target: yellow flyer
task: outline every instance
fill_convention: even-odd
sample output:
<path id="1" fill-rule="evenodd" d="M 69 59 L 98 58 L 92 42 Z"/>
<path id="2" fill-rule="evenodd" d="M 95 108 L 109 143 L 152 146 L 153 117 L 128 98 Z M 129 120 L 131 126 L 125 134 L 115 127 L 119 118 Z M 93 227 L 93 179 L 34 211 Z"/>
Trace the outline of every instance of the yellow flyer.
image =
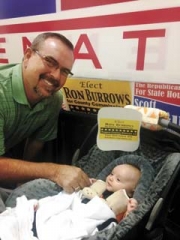
<path id="1" fill-rule="evenodd" d="M 92 79 L 76 79 L 68 79 L 64 87 L 63 86 L 64 101 L 67 105 L 67 109 L 71 111 L 78 111 L 88 113 L 97 114 L 99 109 L 103 107 L 123 107 L 132 103 L 132 98 L 131 83 L 127 81 L 114 80 Z"/>
<path id="2" fill-rule="evenodd" d="M 123 108 L 115 107 L 104 107 L 99 110 L 98 115 L 98 128 L 97 143 L 98 147 L 102 150 L 115 150 L 130 151 L 134 151 L 138 148 L 140 140 L 139 137 L 140 133 L 140 129 L 142 118 L 142 114 L 136 110 L 132 109 Z"/>
<path id="3" fill-rule="evenodd" d="M 100 129 L 99 138 L 102 139 L 115 139 L 132 141 L 136 141 L 138 138 L 139 121 L 133 120 L 128 120 L 124 119 L 124 120 L 119 119 L 115 119 L 103 118 L 104 119 L 100 119 L 99 123 L 100 125 Z"/>

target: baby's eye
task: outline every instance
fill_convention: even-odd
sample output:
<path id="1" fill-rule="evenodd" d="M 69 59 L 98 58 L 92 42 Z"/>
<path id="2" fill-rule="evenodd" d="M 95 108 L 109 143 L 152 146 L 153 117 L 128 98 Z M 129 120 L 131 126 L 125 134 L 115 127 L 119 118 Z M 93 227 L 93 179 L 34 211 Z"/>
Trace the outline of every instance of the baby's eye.
<path id="1" fill-rule="evenodd" d="M 121 179 L 117 178 L 117 181 L 120 182 L 120 180 Z"/>

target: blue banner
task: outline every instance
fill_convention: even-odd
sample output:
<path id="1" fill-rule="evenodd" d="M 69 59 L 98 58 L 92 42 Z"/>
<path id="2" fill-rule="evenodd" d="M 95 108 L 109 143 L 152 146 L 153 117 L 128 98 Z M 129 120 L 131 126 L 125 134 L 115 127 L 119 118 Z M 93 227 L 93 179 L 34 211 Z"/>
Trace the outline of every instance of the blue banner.
<path id="1" fill-rule="evenodd" d="M 53 13 L 57 12 L 56 11 L 56 0 L 0 0 L 0 19 L 4 19 L 21 17 L 37 15 Z"/>

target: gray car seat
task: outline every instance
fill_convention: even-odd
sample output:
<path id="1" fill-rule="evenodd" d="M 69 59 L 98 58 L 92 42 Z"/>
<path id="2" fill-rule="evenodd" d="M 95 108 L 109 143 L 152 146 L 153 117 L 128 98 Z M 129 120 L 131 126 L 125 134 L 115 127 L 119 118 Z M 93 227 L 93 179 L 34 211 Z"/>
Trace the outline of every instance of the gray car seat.
<path id="1" fill-rule="evenodd" d="M 110 229 L 101 231 L 90 237 L 85 239 L 91 240 L 100 239 L 112 239 L 110 240 L 123 239 L 134 240 L 138 239 L 148 240 L 161 239 L 172 240 L 170 239 L 179 240 L 175 237 L 180 235 L 178 228 L 174 231 L 175 226 L 179 224 L 175 219 L 177 210 L 177 198 L 180 194 L 179 186 L 180 172 L 180 138 L 173 133 L 166 130 L 166 129 L 154 132 L 142 128 L 140 135 L 141 140 L 139 148 L 135 152 L 131 153 L 122 151 L 101 151 L 95 143 L 86 155 L 80 158 L 76 157 L 74 159 L 73 164 L 80 167 L 91 177 L 100 177 L 98 174 L 110 163 L 115 159 L 127 157 L 133 154 L 136 158 L 140 157 L 147 160 L 153 167 L 155 171 L 155 177 L 148 190 L 146 195 L 143 195 L 144 199 L 140 203 L 137 209 L 131 213 L 116 226 Z M 15 190 L 15 197 L 25 194 L 29 199 L 33 198 L 37 199 L 49 195 L 53 195 L 59 192 L 62 189 L 55 184 L 47 180 L 39 179 L 25 184 L 26 190 L 25 192 L 22 186 Z M 7 206 L 12 206 L 15 202 L 15 198 L 11 195 L 6 202 Z"/>

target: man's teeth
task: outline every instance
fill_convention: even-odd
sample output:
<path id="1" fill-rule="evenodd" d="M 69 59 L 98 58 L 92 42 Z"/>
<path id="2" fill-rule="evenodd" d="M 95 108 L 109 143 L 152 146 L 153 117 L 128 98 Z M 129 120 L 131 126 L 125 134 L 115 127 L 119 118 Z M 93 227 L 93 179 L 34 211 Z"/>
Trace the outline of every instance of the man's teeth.
<path id="1" fill-rule="evenodd" d="M 44 80 L 48 85 L 52 86 L 53 84 L 46 80 Z"/>

